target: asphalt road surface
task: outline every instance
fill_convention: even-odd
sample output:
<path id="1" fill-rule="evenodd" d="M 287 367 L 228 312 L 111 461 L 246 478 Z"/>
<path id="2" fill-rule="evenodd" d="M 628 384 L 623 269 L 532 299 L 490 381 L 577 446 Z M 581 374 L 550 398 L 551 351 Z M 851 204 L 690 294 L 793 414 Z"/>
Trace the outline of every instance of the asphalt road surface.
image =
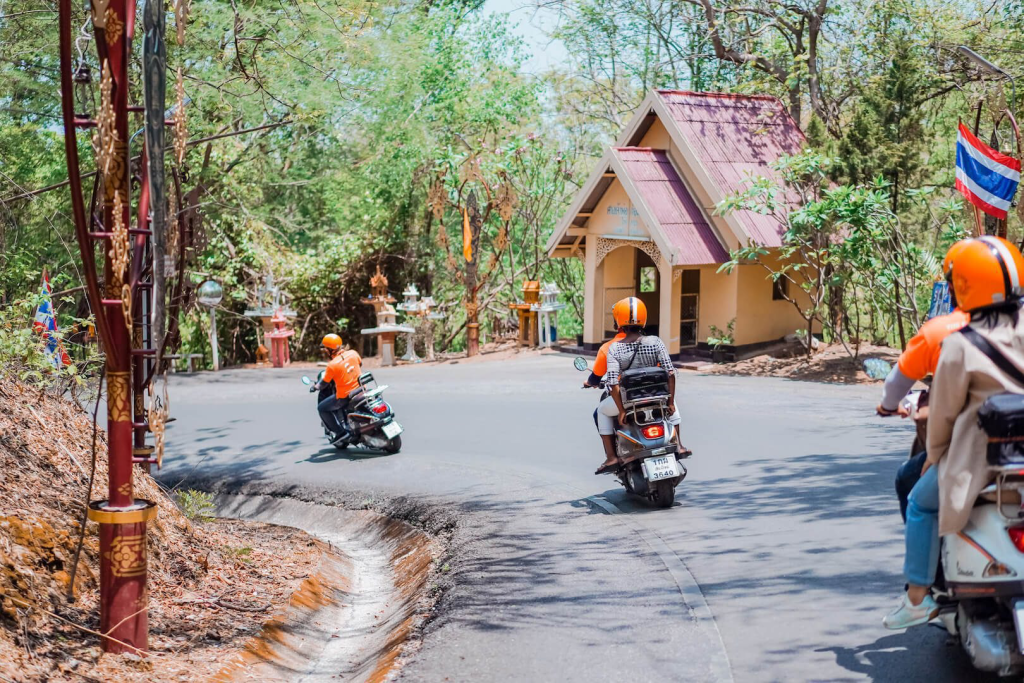
<path id="1" fill-rule="evenodd" d="M 374 371 L 406 430 L 400 455 L 335 451 L 323 438 L 313 398 L 299 381 L 304 370 L 242 370 L 171 376 L 171 407 L 177 421 L 170 426 L 163 480 L 176 485 L 186 477 L 251 482 L 268 491 L 330 501 L 332 494 L 409 497 L 458 511 L 463 543 L 442 614 L 401 676 L 410 681 L 827 681 L 982 681 L 943 630 L 931 626 L 890 633 L 880 623 L 901 592 L 902 529 L 892 481 L 913 437 L 909 424 L 873 416 L 878 387 L 852 387 L 769 379 L 681 374 L 677 391 L 684 443 L 695 452 L 673 508 L 660 511 L 626 495 L 611 477 L 591 474 L 603 457 L 591 416 L 598 393 L 579 389 L 584 376 L 573 368 L 571 356 L 555 354 L 503 361 L 392 368 Z"/>

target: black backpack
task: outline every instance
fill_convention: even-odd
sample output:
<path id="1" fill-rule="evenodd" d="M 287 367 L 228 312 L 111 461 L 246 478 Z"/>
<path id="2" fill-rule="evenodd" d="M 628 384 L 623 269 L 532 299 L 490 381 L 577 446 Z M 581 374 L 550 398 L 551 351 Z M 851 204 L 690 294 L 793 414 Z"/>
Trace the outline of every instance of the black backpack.
<path id="1" fill-rule="evenodd" d="M 1024 393 L 1007 392 L 990 396 L 983 404 L 978 413 L 978 423 L 988 437 L 987 454 L 988 463 L 993 466 L 1024 465 Z M 981 351 L 1003 372 L 1017 383 L 1024 389 L 1024 374 L 1015 366 L 982 335 L 968 325 L 959 332 L 973 345 Z"/>

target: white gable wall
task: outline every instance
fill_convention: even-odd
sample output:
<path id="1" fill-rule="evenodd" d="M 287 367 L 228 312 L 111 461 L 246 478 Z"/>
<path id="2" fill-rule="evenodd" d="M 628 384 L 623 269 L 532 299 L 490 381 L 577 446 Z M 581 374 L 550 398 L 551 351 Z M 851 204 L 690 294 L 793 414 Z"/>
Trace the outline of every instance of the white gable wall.
<path id="1" fill-rule="evenodd" d="M 610 237 L 648 237 L 649 233 L 638 212 L 621 183 L 615 178 L 595 208 L 593 214 L 589 219 L 587 225 L 588 233 L 595 235 L 606 235 Z"/>

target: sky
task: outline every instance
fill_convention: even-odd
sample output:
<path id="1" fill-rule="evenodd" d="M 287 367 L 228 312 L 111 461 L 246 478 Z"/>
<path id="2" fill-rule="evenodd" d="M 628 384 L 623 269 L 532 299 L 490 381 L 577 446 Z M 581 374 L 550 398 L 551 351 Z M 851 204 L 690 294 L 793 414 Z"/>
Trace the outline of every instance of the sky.
<path id="1" fill-rule="evenodd" d="M 552 10 L 538 9 L 530 5 L 527 0 L 486 0 L 482 10 L 485 15 L 496 14 L 506 14 L 510 17 L 514 33 L 524 39 L 526 52 L 530 55 L 523 68 L 526 73 L 539 74 L 552 68 L 564 65 L 568 58 L 567 51 L 561 41 L 553 40 L 546 35 L 555 27 L 558 17 Z"/>

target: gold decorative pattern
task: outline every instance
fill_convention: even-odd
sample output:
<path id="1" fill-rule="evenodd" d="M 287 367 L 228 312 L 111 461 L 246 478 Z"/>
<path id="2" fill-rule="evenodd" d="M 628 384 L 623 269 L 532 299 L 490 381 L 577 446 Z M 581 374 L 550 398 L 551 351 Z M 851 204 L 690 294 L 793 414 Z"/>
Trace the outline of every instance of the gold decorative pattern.
<path id="1" fill-rule="evenodd" d="M 109 419 L 114 422 L 126 422 L 131 420 L 129 413 L 130 403 L 129 397 L 130 395 L 129 372 L 110 372 L 107 376 L 107 385 L 108 395 L 107 406 Z"/>
<path id="2" fill-rule="evenodd" d="M 177 42 L 179 46 L 184 46 L 185 31 L 190 7 L 190 0 L 174 0 L 174 8 L 176 31 Z"/>
<path id="3" fill-rule="evenodd" d="M 121 196 L 119 191 L 115 190 L 112 213 L 113 217 L 113 227 L 110 239 L 111 247 L 109 254 L 112 266 L 111 281 L 111 288 L 116 291 L 123 281 L 125 271 L 128 265 L 130 254 L 130 248 L 128 232 L 123 219 L 123 205 Z"/>
<path id="4" fill-rule="evenodd" d="M 117 15 L 113 8 L 109 8 L 104 12 L 105 24 L 105 36 L 107 45 L 112 46 L 121 38 L 124 27 L 124 23 Z"/>
<path id="5" fill-rule="evenodd" d="M 132 310 L 131 289 L 128 284 L 123 284 L 121 291 L 121 306 L 126 328 L 130 328 L 132 324 Z"/>
<path id="6" fill-rule="evenodd" d="M 135 504 L 129 509 L 107 508 L 108 501 L 94 501 L 89 504 L 87 514 L 89 520 L 102 524 L 133 524 L 143 522 L 148 522 L 156 518 L 158 514 L 158 507 L 151 501 L 140 499 L 135 499 Z"/>
<path id="7" fill-rule="evenodd" d="M 498 211 L 503 221 L 509 222 L 520 201 L 511 183 L 505 179 L 498 188 L 496 200 Z"/>
<path id="8" fill-rule="evenodd" d="M 131 481 L 127 481 L 122 484 L 117 490 L 122 496 L 129 497 L 133 497 L 133 490 Z"/>
<path id="9" fill-rule="evenodd" d="M 174 116 L 174 145 L 176 162 L 179 167 L 183 163 L 187 149 L 187 125 L 185 113 L 185 97 L 183 73 L 180 65 L 177 70 L 176 93 L 176 106 Z"/>
<path id="10" fill-rule="evenodd" d="M 431 186 L 428 193 L 428 203 L 431 208 L 433 216 L 438 220 L 442 219 L 448 198 L 446 189 L 442 178 L 438 178 Z"/>
<path id="11" fill-rule="evenodd" d="M 113 537 L 110 550 L 105 556 L 110 562 L 112 574 L 116 577 L 128 577 L 145 575 L 147 562 L 146 553 L 145 535 L 127 535 Z"/>
<path id="12" fill-rule="evenodd" d="M 92 0 L 91 5 L 92 9 L 92 13 L 91 17 L 95 29 L 105 29 L 108 8 L 111 0 Z"/>
<path id="13" fill-rule="evenodd" d="M 113 81 L 109 61 L 104 61 L 101 67 L 100 92 L 100 104 L 96 117 L 96 129 L 92 139 L 98 170 L 105 180 L 111 169 L 116 155 L 117 137 L 112 100 L 113 92 Z M 106 196 L 112 201 L 114 191 L 118 185 L 105 182 Z"/>

